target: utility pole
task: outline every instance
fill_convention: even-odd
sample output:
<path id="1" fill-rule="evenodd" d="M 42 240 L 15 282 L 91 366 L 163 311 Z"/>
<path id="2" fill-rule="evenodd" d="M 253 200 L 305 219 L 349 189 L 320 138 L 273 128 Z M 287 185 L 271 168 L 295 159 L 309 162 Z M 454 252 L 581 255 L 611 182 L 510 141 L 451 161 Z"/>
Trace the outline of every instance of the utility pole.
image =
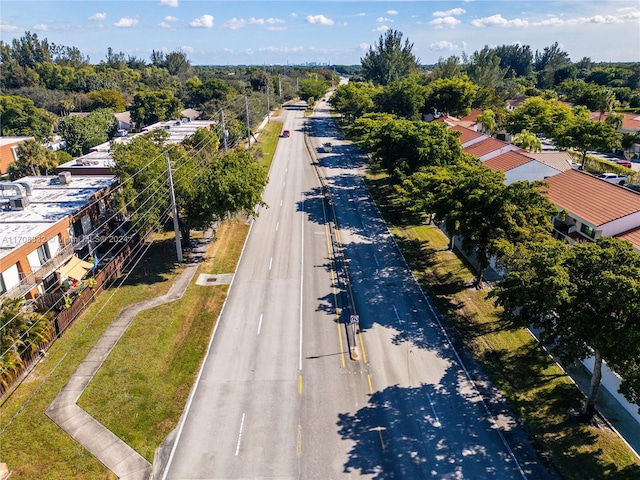
<path id="1" fill-rule="evenodd" d="M 181 264 L 183 261 L 182 249 L 181 245 L 180 234 L 175 196 L 174 187 L 172 177 L 170 161 L 169 157 L 168 152 L 165 152 L 165 157 L 166 161 L 169 184 L 170 195 L 174 229 L 176 246 L 177 260 Z"/>
<path id="2" fill-rule="evenodd" d="M 244 95 L 245 103 L 246 121 L 248 140 L 248 146 L 249 152 L 251 149 L 251 134 L 249 118 L 248 100 L 246 94 Z"/>
<path id="3" fill-rule="evenodd" d="M 225 111 L 221 110 L 221 123 L 222 131 L 223 143 L 223 147 L 225 154 L 227 151 L 228 147 L 227 143 L 229 134 L 226 128 L 224 112 Z"/>

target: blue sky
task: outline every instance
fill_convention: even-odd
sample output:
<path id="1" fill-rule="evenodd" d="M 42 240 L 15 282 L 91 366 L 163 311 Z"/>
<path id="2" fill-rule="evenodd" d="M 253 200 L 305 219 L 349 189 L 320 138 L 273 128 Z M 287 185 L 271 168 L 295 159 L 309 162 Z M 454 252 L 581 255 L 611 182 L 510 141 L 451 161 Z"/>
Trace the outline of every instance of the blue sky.
<path id="1" fill-rule="evenodd" d="M 439 58 L 472 53 L 486 45 L 492 46 L 517 43 L 531 46 L 534 52 L 558 41 L 574 62 L 588 56 L 594 61 L 640 61 L 640 0 L 526 1 L 463 0 L 459 1 L 327 1 L 307 0 L 287 1 L 264 0 L 260 1 L 142 0 L 135 1 L 113 0 L 104 1 L 82 0 L 3 0 L 0 4 L 0 40 L 9 42 L 29 31 L 56 44 L 77 47 L 95 63 L 105 59 L 108 48 L 148 60 L 152 50 L 168 52 L 183 50 L 193 65 L 252 65 L 321 63 L 326 64 L 358 64 L 368 49 L 389 29 L 399 30 L 414 46 L 413 53 L 425 64 L 436 63 Z"/>

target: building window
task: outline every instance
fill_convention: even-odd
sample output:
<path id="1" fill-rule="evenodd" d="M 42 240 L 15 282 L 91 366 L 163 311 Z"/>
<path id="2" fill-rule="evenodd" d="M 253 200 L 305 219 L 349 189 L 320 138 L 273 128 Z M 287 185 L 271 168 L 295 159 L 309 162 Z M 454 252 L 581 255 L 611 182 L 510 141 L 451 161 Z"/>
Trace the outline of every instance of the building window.
<path id="1" fill-rule="evenodd" d="M 0 274 L 0 295 L 4 294 L 6 291 L 6 289 L 2 274 Z"/>
<path id="2" fill-rule="evenodd" d="M 14 146 L 10 147 L 14 160 L 15 161 L 17 161 L 19 158 L 17 151 L 17 146 Z"/>
<path id="3" fill-rule="evenodd" d="M 581 233 L 593 239 L 595 238 L 596 231 L 594 228 L 584 224 L 582 224 L 580 229 Z"/>
<path id="4" fill-rule="evenodd" d="M 41 244 L 37 249 L 38 256 L 40 263 L 40 265 L 44 265 L 51 257 L 50 252 L 48 246 L 48 244 Z"/>

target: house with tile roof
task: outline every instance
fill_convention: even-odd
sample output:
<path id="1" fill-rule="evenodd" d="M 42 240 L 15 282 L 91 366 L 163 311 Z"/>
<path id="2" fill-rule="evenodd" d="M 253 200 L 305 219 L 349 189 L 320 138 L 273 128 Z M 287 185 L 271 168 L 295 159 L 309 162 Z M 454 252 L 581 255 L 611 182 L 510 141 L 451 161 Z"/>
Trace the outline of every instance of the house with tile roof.
<path id="1" fill-rule="evenodd" d="M 463 149 L 465 152 L 477 157 L 483 162 L 494 157 L 509 151 L 514 151 L 521 150 L 520 147 L 496 139 L 492 137 L 487 137 Z"/>
<path id="2" fill-rule="evenodd" d="M 554 233 L 557 238 L 563 239 L 572 244 L 587 241 L 593 241 L 600 237 L 617 237 L 629 240 L 637 251 L 640 251 L 640 194 L 623 186 L 615 185 L 583 172 L 574 169 L 570 169 L 546 179 L 546 191 L 549 199 L 562 211 L 554 220 Z"/>
<path id="3" fill-rule="evenodd" d="M 451 127 L 451 131 L 452 130 L 460 132 L 460 136 L 459 139 L 463 149 L 468 147 L 478 142 L 489 138 L 489 136 L 480 132 L 470 129 L 460 125 L 455 125 Z"/>
<path id="4" fill-rule="evenodd" d="M 562 171 L 530 157 L 526 155 L 526 151 L 508 151 L 489 159 L 483 163 L 488 167 L 497 171 L 501 171 L 505 173 L 505 183 L 510 184 L 517 181 L 534 181 L 543 180 L 551 176 L 556 175 Z M 569 164 L 566 168 L 570 168 Z"/>

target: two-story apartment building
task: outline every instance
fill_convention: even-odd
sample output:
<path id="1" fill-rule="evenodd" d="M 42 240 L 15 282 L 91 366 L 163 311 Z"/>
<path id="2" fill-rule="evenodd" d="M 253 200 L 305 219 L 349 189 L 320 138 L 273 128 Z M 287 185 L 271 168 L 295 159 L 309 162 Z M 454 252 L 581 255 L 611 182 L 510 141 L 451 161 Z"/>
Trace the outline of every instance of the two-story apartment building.
<path id="1" fill-rule="evenodd" d="M 40 294 L 54 290 L 68 277 L 78 280 L 94 265 L 86 261 L 92 254 L 91 236 L 100 221 L 99 217 L 107 212 L 113 190 L 118 180 L 112 176 L 71 177 L 67 172 L 56 176 L 25 177 L 16 182 L 0 182 L 0 296 L 35 298 Z"/>
<path id="2" fill-rule="evenodd" d="M 22 143 L 27 140 L 34 140 L 34 137 L 28 136 L 0 136 L 0 177 L 7 174 L 9 165 L 18 159 L 16 148 Z"/>

